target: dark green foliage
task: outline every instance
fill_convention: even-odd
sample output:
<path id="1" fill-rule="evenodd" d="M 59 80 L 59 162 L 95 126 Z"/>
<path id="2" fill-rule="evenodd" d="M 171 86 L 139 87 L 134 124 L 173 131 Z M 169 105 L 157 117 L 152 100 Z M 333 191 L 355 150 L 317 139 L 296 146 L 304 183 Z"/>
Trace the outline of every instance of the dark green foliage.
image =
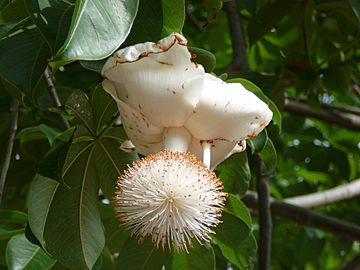
<path id="1" fill-rule="evenodd" d="M 356 0 L 293 0 L 236 0 L 246 43 L 247 58 L 251 71 L 245 74 L 236 70 L 227 69 L 232 57 L 231 40 L 226 14 L 220 9 L 225 1 L 143 0 L 136 1 L 88 0 L 69 1 L 61 0 L 0 0 L 0 165 L 5 155 L 10 124 L 9 115 L 11 97 L 16 96 L 20 101 L 18 128 L 0 210 L 0 268 L 17 269 L 102 269 L 172 269 L 225 270 L 230 264 L 233 269 L 256 269 L 258 224 L 257 220 L 252 221 L 249 210 L 240 200 L 249 189 L 255 190 L 254 156 L 259 155 L 266 165 L 265 173 L 270 179 L 272 196 L 279 199 L 320 191 L 360 178 L 360 147 L 359 132 L 338 126 L 331 122 L 292 113 L 288 110 L 286 100 L 306 103 L 314 112 L 327 112 L 331 114 L 346 114 L 335 107 L 350 109 L 354 117 L 359 118 L 360 92 L 358 85 L 360 81 L 360 3 Z M 117 124 L 118 112 L 116 104 L 102 89 L 100 71 L 107 58 L 119 48 L 145 41 L 156 41 L 173 32 L 182 32 L 189 42 L 189 49 L 196 62 L 204 66 L 206 72 L 214 72 L 227 82 L 240 83 L 268 104 L 273 113 L 273 119 L 269 126 L 254 139 L 247 141 L 248 150 L 231 156 L 215 169 L 228 195 L 226 205 L 212 242 L 201 245 L 195 243 L 188 253 L 174 253 L 155 249 L 149 237 L 141 244 L 119 225 L 111 202 L 116 179 L 139 156 L 121 151 L 119 147 L 127 138 L 122 126 Z M 360 251 L 358 243 L 344 240 L 330 233 L 298 225 L 291 221 L 273 217 L 274 227 L 272 242 L 272 268 L 302 270 L 322 269 L 331 270 L 336 269 Z M 360 207 L 356 200 L 321 207 L 318 211 L 359 225 Z M 52 68 L 53 78 L 62 106 L 54 105 L 46 87 L 43 73 L 48 64 Z M 71 127 L 66 129 L 61 118 L 69 122 Z"/>

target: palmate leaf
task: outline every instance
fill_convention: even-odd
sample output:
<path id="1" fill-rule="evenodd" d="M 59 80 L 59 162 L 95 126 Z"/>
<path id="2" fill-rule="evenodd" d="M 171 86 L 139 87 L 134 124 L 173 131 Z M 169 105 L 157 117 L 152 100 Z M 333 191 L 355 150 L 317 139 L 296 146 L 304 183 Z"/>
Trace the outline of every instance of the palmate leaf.
<path id="1" fill-rule="evenodd" d="M 134 160 L 138 156 L 125 153 L 119 150 L 120 143 L 125 139 L 125 134 L 121 127 L 112 127 L 112 122 L 117 109 L 112 100 L 101 88 L 96 88 L 93 94 L 92 107 L 84 94 L 76 93 L 83 98 L 76 99 L 77 102 L 67 103 L 68 108 L 73 106 L 72 110 L 76 113 L 78 124 L 65 160 L 62 173 L 62 182 L 38 176 L 34 180 L 30 189 L 29 220 L 30 226 L 34 234 L 47 251 L 55 257 L 59 262 L 72 269 L 91 269 L 104 249 L 105 239 L 98 206 L 99 201 L 98 192 L 100 187 L 108 198 L 112 196 L 116 179 L 124 169 L 126 165 Z M 103 112 L 99 108 L 103 106 Z"/>
<path id="2" fill-rule="evenodd" d="M 129 34 L 137 12 L 138 4 L 138 0 L 130 0 L 122 1 L 106 0 L 102 1 L 92 0 L 80 0 L 76 1 L 71 23 L 65 42 L 57 53 L 53 60 L 56 66 L 60 66 L 64 64 L 78 59 L 87 60 L 98 60 L 107 57 L 117 49 L 124 41 Z"/>

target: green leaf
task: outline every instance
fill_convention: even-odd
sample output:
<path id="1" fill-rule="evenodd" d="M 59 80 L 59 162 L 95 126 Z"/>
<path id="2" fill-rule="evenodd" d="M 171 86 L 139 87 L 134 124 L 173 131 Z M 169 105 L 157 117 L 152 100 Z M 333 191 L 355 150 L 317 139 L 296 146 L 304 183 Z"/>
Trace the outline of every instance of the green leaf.
<path id="1" fill-rule="evenodd" d="M 185 0 L 162 0 L 161 3 L 162 3 L 163 17 L 163 23 L 162 36 L 164 37 L 174 32 L 182 32 L 182 30 L 185 20 Z"/>
<path id="2" fill-rule="evenodd" d="M 349 0 L 349 1 L 354 13 L 358 19 L 360 24 L 360 4 L 358 0 Z"/>
<path id="3" fill-rule="evenodd" d="M 22 20 L 28 16 L 28 14 L 23 0 L 11 0 L 5 7 L 1 9 L 0 14 L 0 24 L 6 22 L 14 21 L 18 21 Z"/>
<path id="4" fill-rule="evenodd" d="M 161 270 L 163 265 L 165 265 L 165 253 L 162 251 L 154 247 L 150 239 L 146 239 L 142 244 L 139 244 L 137 240 L 133 238 L 129 238 L 125 244 L 120 252 L 115 269 L 140 270 L 145 270 L 149 269 L 154 270 Z"/>
<path id="5" fill-rule="evenodd" d="M 193 243 L 193 247 L 189 249 L 189 253 L 184 252 L 178 253 L 172 253 L 171 258 L 169 263 L 167 263 L 166 269 L 177 270 L 215 270 L 215 255 L 212 247 L 206 244 L 201 246 L 198 242 L 194 241 Z"/>
<path id="6" fill-rule="evenodd" d="M 207 12 L 207 21 L 210 23 L 216 20 L 219 13 L 222 7 L 222 5 L 223 1 L 219 0 L 203 0 L 203 4 L 206 12 Z"/>
<path id="7" fill-rule="evenodd" d="M 240 269 L 253 269 L 255 262 L 257 245 L 256 247 L 256 241 L 247 224 L 237 217 L 227 212 L 224 212 L 222 217 L 223 223 L 219 224 L 215 232 L 217 233 L 213 237 L 216 243 L 220 249 L 225 258 L 229 260 L 233 264 Z"/>
<path id="8" fill-rule="evenodd" d="M 63 18 L 66 17 L 66 14 L 74 5 L 64 0 L 25 0 L 27 8 L 29 11 L 30 15 L 38 28 L 41 32 L 47 41 L 50 47 L 54 50 L 58 36 L 58 32 L 63 26 L 61 28 L 59 27 L 61 23 Z"/>
<path id="9" fill-rule="evenodd" d="M 27 221 L 27 216 L 26 214 L 19 211 L 1 209 L 0 212 L 0 240 L 3 240 L 11 238 L 13 236 L 24 232 L 25 225 Z"/>
<path id="10" fill-rule="evenodd" d="M 62 180 L 62 170 L 66 155 L 69 148 L 71 144 L 71 140 L 75 131 L 75 127 L 73 127 L 60 134 L 55 137 L 52 147 L 38 163 L 36 167 L 36 170 L 40 175 L 54 179 Z"/>
<path id="11" fill-rule="evenodd" d="M 250 229 L 252 227 L 252 223 L 251 216 L 249 210 L 241 200 L 236 196 L 230 193 L 229 192 L 225 207 L 225 211 L 237 217 L 247 224 L 247 225 Z"/>
<path id="12" fill-rule="evenodd" d="M 161 37 L 163 26 L 163 9 L 160 0 L 140 0 L 137 14 L 130 33 L 126 40 L 121 46 L 124 47 L 139 43 L 151 41 L 155 42 L 162 38 Z"/>
<path id="13" fill-rule="evenodd" d="M 270 100 L 263 92 L 260 88 L 253 83 L 245 79 L 239 78 L 234 78 L 236 79 L 231 79 L 226 82 L 233 83 L 240 83 L 248 90 L 254 93 L 259 98 L 268 105 L 270 109 L 273 113 L 273 117 L 272 120 L 279 128 L 279 133 L 281 132 L 282 126 L 282 117 L 281 113 L 273 101 Z"/>
<path id="14" fill-rule="evenodd" d="M 95 72 L 100 73 L 104 65 L 107 60 L 108 59 L 104 59 L 102 60 L 93 60 L 95 61 L 81 60 L 80 62 L 81 66 L 82 66 L 87 69 Z"/>
<path id="15" fill-rule="evenodd" d="M 265 128 L 262 132 L 257 135 L 254 139 L 248 140 L 249 145 L 250 143 L 251 149 L 251 153 L 254 154 L 259 153 L 265 147 L 268 137 L 266 129 Z"/>
<path id="16" fill-rule="evenodd" d="M 94 90 L 92 94 L 91 101 L 92 108 L 93 112 L 94 121 L 96 125 L 95 129 L 98 136 L 102 130 L 109 124 L 109 120 L 112 121 L 114 116 L 118 114 L 118 109 L 116 104 L 112 97 L 104 91 L 100 83 Z"/>
<path id="17" fill-rule="evenodd" d="M 0 40 L 0 73 L 1 77 L 15 86 L 33 101 L 33 91 L 36 87 L 42 77 L 47 64 L 47 60 L 50 56 L 50 51 L 39 30 L 31 26 L 27 26 L 20 22 L 18 31 Z"/>
<path id="18" fill-rule="evenodd" d="M 83 91 L 79 90 L 74 90 L 67 100 L 65 106 L 65 108 L 68 114 L 71 118 L 73 122 L 77 124 L 84 124 L 90 134 L 95 135 L 95 134 L 92 111 L 90 104 L 89 99 L 85 93 Z"/>
<path id="19" fill-rule="evenodd" d="M 251 44 L 253 44 L 260 39 L 265 35 L 270 32 L 270 30 L 274 27 L 287 15 L 289 10 L 297 6 L 293 2 L 285 0 L 281 0 L 279 1 L 271 2 L 265 5 L 258 11 L 256 15 L 252 17 L 250 21 L 248 26 L 248 30 L 249 40 Z"/>
<path id="20" fill-rule="evenodd" d="M 44 230 L 46 222 L 49 212 L 52 200 L 59 185 L 59 182 L 49 178 L 36 174 L 31 184 L 28 196 L 28 207 L 29 223 L 31 230 L 43 247 L 45 245 L 44 234 Z"/>
<path id="21" fill-rule="evenodd" d="M 115 185 L 116 180 L 122 173 L 126 168 L 127 164 L 128 164 L 137 159 L 138 159 L 136 154 L 129 154 L 124 152 L 119 149 L 120 144 L 117 138 L 125 138 L 125 134 L 122 128 L 111 129 L 111 132 L 104 136 L 102 140 L 98 142 L 97 146 L 94 152 L 94 160 L 97 172 L 99 175 L 100 186 L 106 197 L 110 198 L 113 196 Z M 114 134 L 115 136 L 111 135 Z"/>
<path id="22" fill-rule="evenodd" d="M 190 52 L 197 58 L 193 59 L 193 61 L 200 64 L 204 67 L 205 71 L 209 73 L 210 72 L 214 69 L 216 63 L 216 59 L 214 54 L 201 48 L 189 47 Z"/>
<path id="23" fill-rule="evenodd" d="M 70 28 L 65 42 L 53 60 L 58 67 L 66 63 L 79 59 L 86 60 L 98 60 L 106 57 L 113 53 L 124 41 L 128 35 L 134 21 L 138 6 L 138 0 L 115 1 L 107 0 L 100 1 L 94 0 L 80 0 L 75 2 L 75 7 Z"/>
<path id="24" fill-rule="evenodd" d="M 259 154 L 259 155 L 263 161 L 266 167 L 266 171 L 265 174 L 269 175 L 275 171 L 277 163 L 277 153 L 275 148 L 274 145 L 270 139 L 269 137 L 265 145 L 265 146 Z"/>
<path id="25" fill-rule="evenodd" d="M 218 171 L 218 175 L 221 180 L 224 184 L 224 191 L 229 192 L 236 193 L 242 196 L 245 194 L 248 189 L 251 176 L 250 168 L 249 167 L 247 155 L 246 151 L 238 153 L 231 156 L 219 165 L 217 166 L 216 170 Z"/>
<path id="26" fill-rule="evenodd" d="M 27 214 L 19 211 L 14 210 L 0 209 L 0 218 L 1 222 L 21 223 L 26 223 L 28 219 L 27 218 Z"/>
<path id="27" fill-rule="evenodd" d="M 78 269 L 91 269 L 100 255 L 105 243 L 104 233 L 102 227 L 97 201 L 98 201 L 98 181 L 93 156 L 94 151 L 93 142 L 82 142 L 71 145 L 64 165 L 63 178 L 67 186 L 59 185 L 54 193 L 49 210 L 44 231 L 44 237 L 46 245 L 46 249 L 58 260 L 67 267 Z"/>
<path id="28" fill-rule="evenodd" d="M 7 265 L 9 269 L 25 269 L 29 270 L 50 269 L 56 262 L 53 258 L 49 257 L 39 246 L 33 244 L 27 240 L 24 234 L 13 236 L 8 243 L 6 250 L 6 259 Z"/>

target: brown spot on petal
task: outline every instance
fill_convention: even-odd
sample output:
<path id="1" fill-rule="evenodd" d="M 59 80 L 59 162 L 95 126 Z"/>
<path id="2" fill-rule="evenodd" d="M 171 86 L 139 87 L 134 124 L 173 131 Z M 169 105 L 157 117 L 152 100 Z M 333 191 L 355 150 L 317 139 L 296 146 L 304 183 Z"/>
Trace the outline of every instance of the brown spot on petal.
<path id="1" fill-rule="evenodd" d="M 197 54 L 193 53 L 191 53 L 191 59 L 195 59 L 197 56 Z"/>
<path id="2" fill-rule="evenodd" d="M 174 64 L 166 62 L 162 61 L 155 61 L 160 64 L 172 66 Z"/>

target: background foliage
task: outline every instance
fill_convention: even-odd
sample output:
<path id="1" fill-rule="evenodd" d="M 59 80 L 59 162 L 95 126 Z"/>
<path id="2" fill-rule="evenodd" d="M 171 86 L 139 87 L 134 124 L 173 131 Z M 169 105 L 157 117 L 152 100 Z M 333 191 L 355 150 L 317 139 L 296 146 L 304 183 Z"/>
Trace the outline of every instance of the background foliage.
<path id="1" fill-rule="evenodd" d="M 252 222 L 249 210 L 240 199 L 250 190 L 256 190 L 256 157 L 260 156 L 267 168 L 263 176 L 270 179 L 271 196 L 280 199 L 327 189 L 360 178 L 360 141 L 359 137 L 360 73 L 360 3 L 356 0 L 240 0 L 223 3 L 217 0 L 192 1 L 176 0 L 101 0 L 0 0 L 0 145 L 1 161 L 11 158 L 0 209 L 0 263 L 2 268 L 15 269 L 160 269 L 164 264 L 166 269 L 257 269 L 258 216 Z M 118 48 L 145 41 L 156 41 L 174 31 L 183 32 L 199 62 L 225 80 L 239 81 L 269 104 L 274 114 L 272 124 L 256 138 L 248 141 L 248 150 L 227 159 L 216 170 L 230 195 L 222 219 L 211 244 L 195 245 L 190 253 L 171 254 L 154 249 L 148 240 L 141 245 L 119 226 L 110 202 L 116 178 L 129 163 L 139 157 L 119 151 L 120 144 L 127 138 L 118 121 L 117 106 L 101 88 L 99 72 L 106 58 Z M 360 252 L 359 242 L 325 231 L 300 225 L 289 219 L 273 217 L 272 254 L 272 269 L 336 269 Z M 360 205 L 357 199 L 317 208 L 318 212 L 360 225 Z M 12 155 L 8 157 L 8 141 L 14 108 L 18 110 L 17 129 Z M 235 35 L 231 24 L 236 13 L 243 35 Z M 317 117 L 316 112 L 326 112 L 338 119 Z M 48 81 L 54 82 L 60 103 L 56 103 L 53 89 Z M 295 110 L 300 103 L 308 109 L 301 113 Z M 48 65 L 51 71 L 50 75 L 45 72 Z"/>

